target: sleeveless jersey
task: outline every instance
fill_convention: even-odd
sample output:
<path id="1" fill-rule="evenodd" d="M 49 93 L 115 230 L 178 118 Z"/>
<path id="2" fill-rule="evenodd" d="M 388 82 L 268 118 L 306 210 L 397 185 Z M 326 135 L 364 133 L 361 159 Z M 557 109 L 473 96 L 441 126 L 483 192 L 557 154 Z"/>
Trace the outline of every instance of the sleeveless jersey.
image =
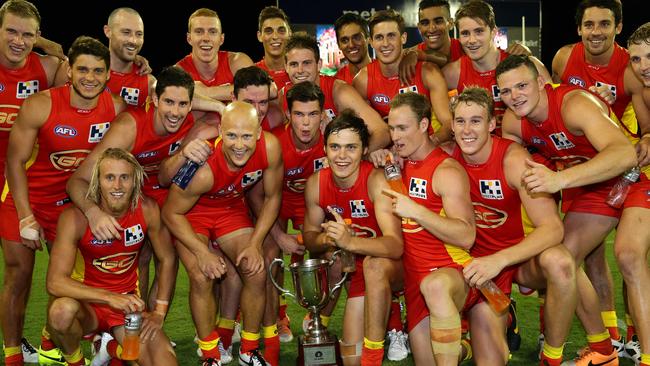
<path id="1" fill-rule="evenodd" d="M 89 286 L 123 294 L 128 293 L 136 293 L 138 285 L 138 265 L 139 251 L 144 242 L 147 230 L 147 226 L 145 221 L 141 201 L 135 211 L 129 209 L 123 217 L 118 219 L 119 224 L 124 228 L 121 239 L 101 240 L 95 238 L 88 226 L 82 238 L 78 243 L 77 254 L 73 271 L 72 278 Z"/>
<path id="2" fill-rule="evenodd" d="M 463 56 L 464 52 L 460 43 L 458 39 L 454 38 L 450 38 L 450 52 L 449 59 L 448 63 L 454 62 Z M 417 46 L 418 49 L 426 52 L 428 50 L 427 46 L 425 42 L 420 42 Z"/>
<path id="3" fill-rule="evenodd" d="M 412 270 L 416 272 L 427 272 L 438 268 L 452 266 L 459 266 L 470 258 L 468 252 L 461 248 L 444 243 L 413 220 L 402 218 L 402 228 L 404 243 L 403 263 L 406 270 Z M 433 192 L 431 179 L 438 166 L 446 159 L 451 157 L 437 147 L 424 159 L 420 161 L 405 161 L 403 173 L 403 183 L 408 189 L 408 196 L 419 204 L 441 216 L 445 215 L 441 198 Z"/>
<path id="4" fill-rule="evenodd" d="M 0 66 L 0 176 L 0 181 L 4 187 L 4 171 L 9 135 L 20 108 L 24 100 L 31 95 L 48 88 L 47 75 L 41 63 L 40 58 L 36 53 L 32 52 L 27 56 L 25 65 L 19 69 L 8 69 Z"/>
<path id="5" fill-rule="evenodd" d="M 116 71 L 110 70 L 110 78 L 107 83 L 107 87 L 110 92 L 123 98 L 128 105 L 135 106 L 144 106 L 148 98 L 149 86 L 149 80 L 147 75 L 138 75 L 137 72 L 138 68 L 134 63 L 130 72 L 128 73 L 121 73 Z"/>
<path id="6" fill-rule="evenodd" d="M 278 90 L 279 90 L 283 87 L 291 82 L 286 70 L 283 69 L 278 71 L 269 69 L 266 64 L 264 59 L 259 61 L 254 65 L 266 71 L 272 78 Z"/>
<path id="7" fill-rule="evenodd" d="M 409 92 L 414 92 L 426 96 L 429 100 L 429 91 L 424 85 L 422 78 L 422 62 L 418 61 L 416 65 L 416 71 L 413 85 L 402 85 L 399 79 L 399 75 L 387 77 L 382 74 L 379 60 L 375 60 L 367 65 L 367 93 L 366 97 L 373 108 L 383 117 L 387 117 L 390 110 L 390 101 L 398 94 Z"/>
<path id="8" fill-rule="evenodd" d="M 203 79 L 200 74 L 194 63 L 192 54 L 187 55 L 176 64 L 189 73 L 195 81 L 199 81 L 208 87 L 226 84 L 233 84 L 234 77 L 229 64 L 229 51 L 218 51 L 218 64 L 217 69 L 210 79 Z"/>
<path id="9" fill-rule="evenodd" d="M 336 107 L 334 103 L 333 94 L 333 88 L 334 84 L 337 79 L 335 77 L 324 75 L 319 75 L 319 85 L 325 97 L 324 105 L 323 108 L 326 113 L 330 119 L 334 119 L 338 113 Z M 288 113 L 288 106 L 287 102 L 286 95 L 293 85 L 294 84 L 290 83 L 284 86 L 284 92 L 285 98 L 283 98 L 283 110 Z"/>
<path id="10" fill-rule="evenodd" d="M 111 122 L 115 116 L 115 108 L 111 94 L 106 89 L 99 95 L 96 107 L 90 110 L 76 109 L 70 105 L 71 86 L 63 86 L 50 89 L 51 101 L 51 109 L 49 117 L 39 130 L 37 137 L 37 151 L 34 163 L 27 168 L 28 185 L 30 200 L 34 203 L 41 203 L 45 204 L 54 202 L 63 204 L 68 199 L 65 188 L 67 180 L 101 139 L 108 130 Z"/>
<path id="11" fill-rule="evenodd" d="M 263 172 L 268 166 L 267 154 L 265 140 L 265 132 L 263 132 L 260 138 L 257 142 L 255 151 L 244 166 L 236 171 L 231 171 L 227 164 L 222 148 L 222 143 L 221 138 L 217 139 L 214 152 L 208 159 L 206 163 L 209 164 L 213 174 L 213 187 L 199 198 L 197 205 L 215 206 L 216 205 L 226 207 L 237 204 L 243 200 L 243 194 L 255 184 L 262 179 Z"/>
<path id="12" fill-rule="evenodd" d="M 465 55 L 460 58 L 460 71 L 457 89 L 460 94 L 465 88 L 471 86 L 478 86 L 485 89 L 492 95 L 494 102 L 494 114 L 499 117 L 502 116 L 507 108 L 500 98 L 500 92 L 496 80 L 495 69 L 485 72 L 480 72 L 475 70 L 472 64 L 472 60 L 467 56 Z M 500 56 L 500 61 L 503 61 L 508 55 L 505 51 L 498 49 Z M 497 133 L 500 135 L 501 118 L 497 118 Z"/>
<path id="13" fill-rule="evenodd" d="M 135 120 L 137 129 L 135 141 L 131 152 L 142 166 L 147 174 L 147 178 L 144 183 L 143 191 L 146 195 L 150 195 L 152 191 L 161 189 L 158 180 L 159 165 L 163 160 L 176 152 L 181 145 L 183 137 L 187 134 L 194 124 L 194 117 L 190 112 L 183 122 L 179 130 L 175 133 L 164 136 L 158 135 L 154 129 L 154 119 L 155 109 L 152 103 L 148 103 L 146 107 L 131 109 L 129 112 Z"/>
<path id="14" fill-rule="evenodd" d="M 349 64 L 346 64 L 346 65 L 340 68 L 335 75 L 335 78 L 343 81 L 347 83 L 348 84 L 352 85 L 353 79 L 355 75 L 352 75 Z"/>
<path id="15" fill-rule="evenodd" d="M 463 157 L 461 149 L 456 146 L 452 155 L 465 169 L 469 176 L 470 188 L 470 194 L 474 208 L 476 224 L 476 240 L 470 252 L 474 257 L 486 256 L 515 245 L 521 242 L 525 236 L 524 225 L 522 218 L 523 208 L 518 190 L 511 188 L 508 184 L 504 170 L 503 161 L 509 146 L 515 142 L 494 136 L 491 154 L 486 162 L 478 165 L 467 162 Z"/>

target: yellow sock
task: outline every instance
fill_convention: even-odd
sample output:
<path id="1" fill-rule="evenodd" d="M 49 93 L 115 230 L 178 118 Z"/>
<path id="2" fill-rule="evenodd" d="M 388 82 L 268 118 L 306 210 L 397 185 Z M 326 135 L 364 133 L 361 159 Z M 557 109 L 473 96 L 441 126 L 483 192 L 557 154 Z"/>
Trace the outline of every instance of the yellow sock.
<path id="1" fill-rule="evenodd" d="M 260 333 L 256 333 L 248 332 L 242 329 L 241 334 L 241 338 L 250 341 L 256 341 L 260 339 Z"/>
<path id="2" fill-rule="evenodd" d="M 640 361 L 641 363 L 646 365 L 650 365 L 650 354 L 644 353 L 641 354 L 641 359 Z"/>
<path id="3" fill-rule="evenodd" d="M 320 315 L 322 325 L 327 328 L 330 321 L 330 316 Z"/>
<path id="4" fill-rule="evenodd" d="M 597 343 L 605 340 L 611 337 L 608 331 L 607 330 L 599 334 L 597 334 L 587 335 L 587 339 L 589 343 Z"/>
<path id="5" fill-rule="evenodd" d="M 221 316 L 219 320 L 216 324 L 218 328 L 230 329 L 234 329 L 235 323 L 234 319 L 227 319 L 222 317 Z"/>
<path id="6" fill-rule="evenodd" d="M 47 330 L 45 326 L 42 328 L 41 335 L 41 336 L 47 339 L 51 339 L 51 335 L 50 334 Z"/>
<path id="7" fill-rule="evenodd" d="M 548 342 L 545 342 L 543 348 L 543 354 L 547 357 L 553 359 L 558 359 L 562 357 L 563 353 L 564 343 L 561 347 L 556 347 L 550 346 Z"/>
<path id="8" fill-rule="evenodd" d="M 83 354 L 80 347 L 70 355 L 64 354 L 63 355 L 64 359 L 69 363 L 77 363 L 83 358 Z"/>
<path id="9" fill-rule="evenodd" d="M 634 326 L 634 322 L 631 315 L 627 313 L 625 315 L 625 321 L 627 326 Z"/>
<path id="10" fill-rule="evenodd" d="M 272 324 L 274 325 L 267 326 L 263 326 L 262 329 L 262 337 L 266 339 L 267 338 L 271 338 L 278 335 L 277 324 Z"/>
<path id="11" fill-rule="evenodd" d="M 4 346 L 4 343 L 3 345 L 3 349 L 5 357 L 6 358 L 19 354 L 23 353 L 22 352 L 21 346 L 7 347 Z"/>
<path id="12" fill-rule="evenodd" d="M 381 341 L 372 341 L 364 337 L 364 347 L 367 347 L 365 348 L 374 350 L 379 349 L 383 349 L 384 347 L 385 340 L 382 339 Z"/>
<path id="13" fill-rule="evenodd" d="M 280 306 L 285 305 L 287 304 L 286 299 L 284 295 L 281 295 L 279 298 L 279 304 Z"/>
<path id="14" fill-rule="evenodd" d="M 205 341 L 200 339 L 198 339 L 198 344 L 200 349 L 202 350 L 206 350 L 206 351 L 214 349 L 218 345 L 219 337 L 213 338 L 215 339 Z"/>
<path id="15" fill-rule="evenodd" d="M 617 321 L 617 315 L 615 311 L 604 311 L 600 313 L 605 327 L 616 327 L 618 326 Z"/>

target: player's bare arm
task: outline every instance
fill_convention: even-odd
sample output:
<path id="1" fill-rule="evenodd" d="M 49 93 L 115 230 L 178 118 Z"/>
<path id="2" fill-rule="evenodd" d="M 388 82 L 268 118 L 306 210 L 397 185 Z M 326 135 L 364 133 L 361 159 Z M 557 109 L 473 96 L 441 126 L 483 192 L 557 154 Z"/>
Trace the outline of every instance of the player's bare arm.
<path id="1" fill-rule="evenodd" d="M 434 141 L 443 142 L 447 141 L 451 139 L 451 124 L 452 116 L 449 107 L 449 101 L 445 78 L 438 67 L 430 63 L 425 63 L 422 67 L 422 76 L 424 84 L 429 90 L 430 96 L 430 101 L 434 114 L 441 125 L 440 129 L 434 133 Z"/>
<path id="2" fill-rule="evenodd" d="M 441 70 L 445 80 L 448 90 L 452 90 L 458 88 L 458 83 L 460 79 L 460 60 L 457 60 L 448 64 Z"/>
<path id="3" fill-rule="evenodd" d="M 567 63 L 574 45 L 570 44 L 564 46 L 558 50 L 552 61 L 552 79 L 554 83 L 561 83 L 561 78 L 564 73 Z"/>
<path id="4" fill-rule="evenodd" d="M 303 236 L 306 249 L 311 253 L 317 254 L 321 254 L 327 251 L 331 246 L 331 242 L 321 228 L 321 224 L 325 221 L 325 211 L 319 205 L 319 173 L 317 172 L 310 176 L 306 182 L 305 191 L 305 202 L 306 206 L 305 215 L 305 220 L 303 226 Z"/>

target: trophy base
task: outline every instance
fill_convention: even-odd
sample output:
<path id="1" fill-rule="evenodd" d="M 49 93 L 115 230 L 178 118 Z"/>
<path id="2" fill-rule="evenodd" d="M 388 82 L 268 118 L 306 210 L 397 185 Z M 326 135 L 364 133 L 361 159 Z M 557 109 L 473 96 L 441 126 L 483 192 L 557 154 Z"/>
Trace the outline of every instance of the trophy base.
<path id="1" fill-rule="evenodd" d="M 333 334 L 330 339 L 332 340 L 316 344 L 305 344 L 305 339 L 303 334 L 298 337 L 298 349 L 297 366 L 310 366 L 315 365 L 324 366 L 343 365 L 341 357 L 338 339 Z"/>

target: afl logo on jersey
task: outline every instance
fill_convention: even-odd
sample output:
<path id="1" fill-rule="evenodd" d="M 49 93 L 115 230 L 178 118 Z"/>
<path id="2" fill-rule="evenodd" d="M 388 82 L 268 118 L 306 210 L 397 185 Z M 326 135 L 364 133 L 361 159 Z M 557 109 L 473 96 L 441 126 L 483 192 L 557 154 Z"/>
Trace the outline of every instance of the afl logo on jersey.
<path id="1" fill-rule="evenodd" d="M 65 125 L 58 125 L 54 127 L 54 133 L 58 136 L 69 138 L 73 137 L 77 135 L 77 131 L 73 127 Z"/>
<path id="2" fill-rule="evenodd" d="M 586 85 L 585 81 L 578 77 L 574 76 L 570 76 L 568 80 L 568 83 L 574 85 L 581 86 L 579 87 L 585 88 L 586 86 Z"/>
<path id="3" fill-rule="evenodd" d="M 384 94 L 375 94 L 372 98 L 373 102 L 380 105 L 388 105 L 390 102 L 390 98 Z"/>

